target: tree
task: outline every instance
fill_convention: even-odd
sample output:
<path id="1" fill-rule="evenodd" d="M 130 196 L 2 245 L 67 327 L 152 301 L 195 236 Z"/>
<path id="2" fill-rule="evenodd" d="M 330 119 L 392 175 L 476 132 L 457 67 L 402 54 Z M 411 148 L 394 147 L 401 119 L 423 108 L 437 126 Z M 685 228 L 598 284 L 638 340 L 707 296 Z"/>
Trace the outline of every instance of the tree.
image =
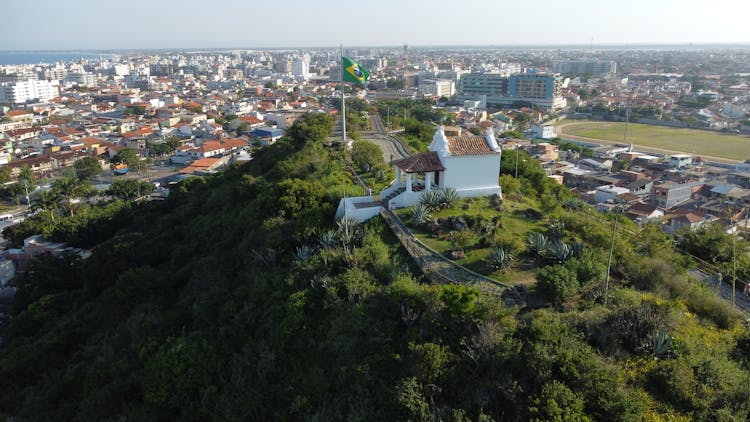
<path id="1" fill-rule="evenodd" d="M 533 417 L 531 421 L 579 422 L 587 422 L 591 420 L 584 412 L 584 403 L 582 398 L 572 391 L 563 383 L 557 381 L 553 381 L 544 385 L 540 394 L 533 401 L 533 405 L 529 410 Z"/>
<path id="2" fill-rule="evenodd" d="M 161 143 L 157 144 L 154 144 L 149 147 L 149 155 L 153 157 L 158 157 L 163 156 L 172 152 L 175 149 L 167 143 Z"/>
<path id="3" fill-rule="evenodd" d="M 87 181 L 92 179 L 99 174 L 102 170 L 99 160 L 95 157 L 91 156 L 88 156 L 83 158 L 76 161 L 73 166 L 76 176 L 79 181 Z"/>
<path id="4" fill-rule="evenodd" d="M 368 141 L 360 141 L 355 143 L 352 148 L 351 157 L 354 164 L 358 167 L 360 171 L 367 172 L 377 167 L 385 165 L 382 152 L 379 147 L 373 143 Z"/>
<path id="5" fill-rule="evenodd" d="M 39 210 L 43 212 L 48 212 L 50 217 L 53 222 L 55 221 L 55 215 L 58 209 L 58 205 L 60 198 L 55 191 L 45 191 L 40 193 L 32 205 L 31 208 L 35 210 Z"/>
<path id="6" fill-rule="evenodd" d="M 393 78 L 388 80 L 386 84 L 387 88 L 392 89 L 396 89 L 396 90 L 405 88 L 404 87 L 404 82 L 402 78 Z"/>
<path id="7" fill-rule="evenodd" d="M 125 200 L 132 200 L 142 196 L 150 194 L 154 189 L 154 185 L 150 183 L 141 181 L 134 179 L 122 179 L 120 180 L 115 180 L 109 188 L 107 189 L 106 194 L 112 196 Z"/>
<path id="8" fill-rule="evenodd" d="M 523 132 L 527 129 L 531 119 L 529 115 L 525 113 L 518 113 L 514 120 L 514 125 L 517 130 L 521 132 Z"/>
<path id="9" fill-rule="evenodd" d="M 250 127 L 247 123 L 243 122 L 237 126 L 236 130 L 235 130 L 237 134 L 242 134 L 250 131 L 251 128 Z"/>
<path id="10" fill-rule="evenodd" d="M 111 163 L 115 164 L 126 163 L 130 169 L 140 170 L 141 164 L 141 160 L 137 152 L 131 149 L 126 148 L 117 152 L 110 160 Z"/>
<path id="11" fill-rule="evenodd" d="M 20 174 L 18 179 L 21 184 L 25 184 L 29 189 L 33 189 L 33 187 L 37 185 L 37 180 L 32 170 L 28 165 L 24 164 L 21 168 Z"/>
<path id="12" fill-rule="evenodd" d="M 0 184 L 4 184 L 10 181 L 11 169 L 6 165 L 0 167 Z"/>
<path id="13" fill-rule="evenodd" d="M 90 183 L 81 181 L 72 177 L 66 177 L 56 180 L 52 185 L 52 190 L 54 194 L 66 200 L 67 205 L 70 215 L 74 216 L 73 201 L 76 197 L 84 196 L 91 191 L 91 187 Z"/>

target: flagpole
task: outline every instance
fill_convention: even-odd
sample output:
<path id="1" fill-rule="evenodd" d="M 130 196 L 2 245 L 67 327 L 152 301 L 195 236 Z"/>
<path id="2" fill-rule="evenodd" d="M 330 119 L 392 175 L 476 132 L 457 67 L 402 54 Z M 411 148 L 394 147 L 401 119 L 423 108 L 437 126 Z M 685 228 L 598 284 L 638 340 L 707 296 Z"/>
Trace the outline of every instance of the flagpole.
<path id="1" fill-rule="evenodd" d="M 340 63 L 341 67 L 341 100 L 342 122 L 342 137 L 345 150 L 347 146 L 346 127 L 345 105 L 344 84 L 344 74 L 345 68 L 344 70 L 343 55 L 343 46 L 341 43 L 340 47 L 341 51 Z"/>

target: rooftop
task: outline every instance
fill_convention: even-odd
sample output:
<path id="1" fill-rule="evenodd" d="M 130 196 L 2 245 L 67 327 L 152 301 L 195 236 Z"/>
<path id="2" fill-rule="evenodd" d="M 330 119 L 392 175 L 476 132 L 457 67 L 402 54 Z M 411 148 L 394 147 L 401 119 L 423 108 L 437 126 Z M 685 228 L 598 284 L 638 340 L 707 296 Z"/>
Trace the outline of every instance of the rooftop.
<path id="1" fill-rule="evenodd" d="M 457 156 L 468 155 L 475 155 L 494 154 L 495 152 L 488 145 L 484 137 L 472 135 L 460 135 L 462 136 L 448 137 L 449 148 L 451 155 Z"/>
<path id="2" fill-rule="evenodd" d="M 445 169 L 442 164 L 436 152 L 430 151 L 420 153 L 401 159 L 392 161 L 391 163 L 407 173 L 418 173 L 438 171 L 442 171 Z"/>

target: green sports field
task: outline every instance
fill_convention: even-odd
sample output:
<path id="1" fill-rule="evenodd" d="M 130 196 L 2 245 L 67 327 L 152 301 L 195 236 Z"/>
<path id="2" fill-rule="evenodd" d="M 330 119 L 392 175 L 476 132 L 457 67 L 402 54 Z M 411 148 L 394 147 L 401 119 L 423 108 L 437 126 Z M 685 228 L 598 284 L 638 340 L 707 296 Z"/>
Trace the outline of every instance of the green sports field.
<path id="1" fill-rule="evenodd" d="M 628 126 L 628 143 L 641 146 L 682 152 L 700 156 L 717 157 L 742 161 L 750 158 L 750 136 L 734 134 L 727 134 L 709 131 L 677 128 L 631 123 Z M 623 143 L 624 123 L 589 121 L 577 122 L 563 121 L 558 124 L 558 136 L 565 138 L 571 135 L 594 140 L 603 140 Z"/>

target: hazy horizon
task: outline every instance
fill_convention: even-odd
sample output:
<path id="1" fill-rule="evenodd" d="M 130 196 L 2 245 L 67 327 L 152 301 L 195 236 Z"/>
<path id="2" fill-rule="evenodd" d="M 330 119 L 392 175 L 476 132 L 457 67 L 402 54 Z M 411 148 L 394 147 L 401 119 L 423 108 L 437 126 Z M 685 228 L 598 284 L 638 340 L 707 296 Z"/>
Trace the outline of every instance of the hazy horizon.
<path id="1" fill-rule="evenodd" d="M 360 5 L 342 1 L 310 2 L 303 0 L 289 0 L 280 7 L 266 7 L 230 0 L 217 0 L 209 4 L 195 0 L 132 1 L 120 7 L 93 7 L 88 0 L 71 0 L 62 5 L 51 0 L 41 0 L 34 2 L 11 2 L 3 8 L 8 19 L 0 30 L 0 51 L 142 50 L 186 50 L 301 48 L 328 48 L 343 44 L 348 47 L 388 47 L 406 44 L 417 47 L 526 47 L 644 46 L 750 45 L 750 34 L 743 19 L 750 13 L 750 5 L 729 0 L 716 0 L 708 7 L 696 0 L 687 0 L 675 5 L 643 0 L 633 0 L 626 6 L 617 8 L 592 0 L 569 2 L 537 0 L 532 7 L 473 0 L 457 3 L 443 0 L 404 2 L 385 0 Z"/>
<path id="2" fill-rule="evenodd" d="M 551 48 L 568 49 L 593 49 L 654 47 L 671 48 L 692 48 L 715 47 L 719 48 L 744 47 L 750 48 L 750 42 L 725 43 L 671 43 L 665 44 L 651 43 L 567 44 L 486 44 L 418 45 L 408 44 L 409 49 L 518 49 L 522 48 L 539 49 Z M 114 48 L 78 48 L 56 49 L 0 49 L 0 53 L 7 54 L 40 53 L 65 53 L 88 52 L 106 53 L 129 52 L 174 51 L 186 52 L 250 50 L 288 50 L 339 49 L 339 45 L 298 46 L 292 45 L 262 46 L 262 45 L 253 46 L 175 47 Z M 403 44 L 382 45 L 372 44 L 370 45 L 344 45 L 344 49 L 372 49 L 376 48 L 389 49 L 401 49 Z"/>

